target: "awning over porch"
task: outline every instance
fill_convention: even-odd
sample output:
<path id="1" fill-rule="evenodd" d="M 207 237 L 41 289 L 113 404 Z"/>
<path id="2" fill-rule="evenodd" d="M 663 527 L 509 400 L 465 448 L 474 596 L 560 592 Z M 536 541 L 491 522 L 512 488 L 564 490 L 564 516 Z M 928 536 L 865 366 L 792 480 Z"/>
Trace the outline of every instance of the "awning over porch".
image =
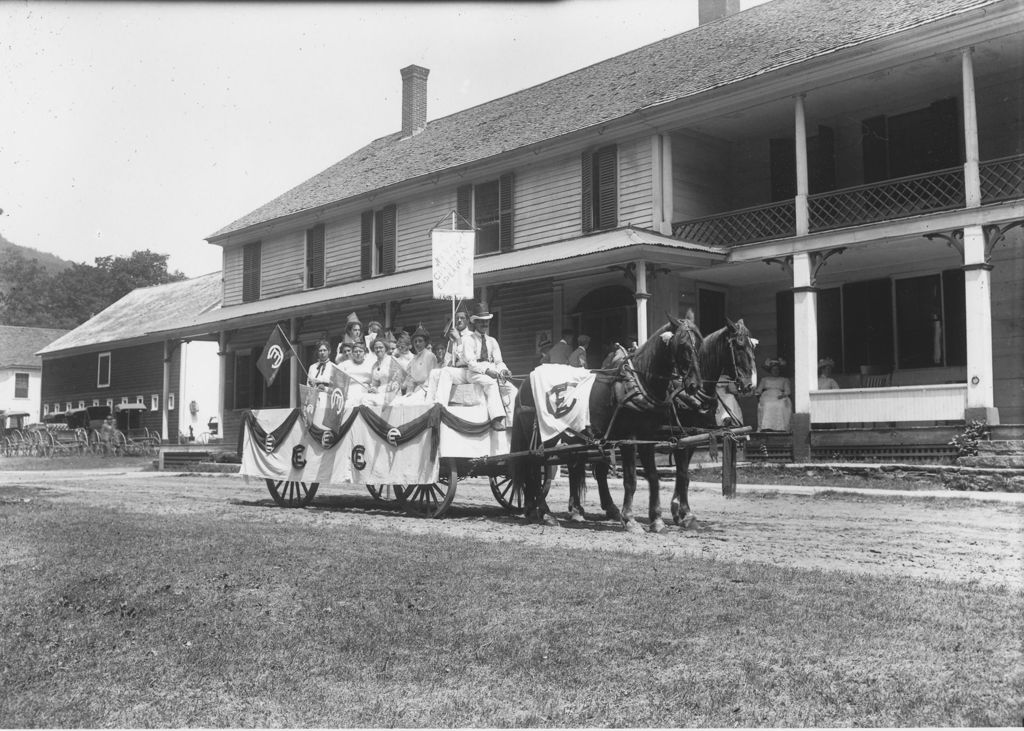
<path id="1" fill-rule="evenodd" d="M 728 255 L 724 248 L 682 241 L 644 229 L 625 227 L 601 233 L 479 258 L 474 261 L 474 279 L 477 286 L 488 286 L 506 281 L 514 270 L 516 278 L 538 278 L 565 273 L 566 260 L 572 260 L 573 272 L 599 269 L 644 259 L 652 264 L 682 270 L 701 268 L 724 262 Z M 379 295 L 385 292 L 407 295 L 429 292 L 431 287 L 431 271 L 428 266 L 418 269 L 226 307 L 214 308 L 173 329 L 155 330 L 148 334 L 168 338 L 183 337 L 209 333 L 224 329 L 263 324 L 290 317 L 321 314 L 337 310 L 339 302 Z"/>

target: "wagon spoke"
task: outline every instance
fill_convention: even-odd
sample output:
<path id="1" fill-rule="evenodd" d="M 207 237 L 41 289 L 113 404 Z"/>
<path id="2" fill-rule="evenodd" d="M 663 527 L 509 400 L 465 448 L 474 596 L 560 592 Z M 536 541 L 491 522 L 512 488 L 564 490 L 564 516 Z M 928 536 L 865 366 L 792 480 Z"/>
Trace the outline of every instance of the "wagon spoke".
<path id="1" fill-rule="evenodd" d="M 306 483 L 298 481 L 290 481 L 274 480 L 267 478 L 266 482 L 268 490 L 278 506 L 290 508 L 305 507 L 313 501 L 320 483 Z"/>

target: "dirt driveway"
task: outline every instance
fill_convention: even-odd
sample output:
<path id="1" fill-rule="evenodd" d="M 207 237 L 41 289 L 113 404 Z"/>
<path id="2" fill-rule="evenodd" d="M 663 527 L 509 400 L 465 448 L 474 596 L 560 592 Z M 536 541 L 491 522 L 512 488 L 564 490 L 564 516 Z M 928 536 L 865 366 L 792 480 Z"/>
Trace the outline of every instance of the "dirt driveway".
<path id="1" fill-rule="evenodd" d="M 187 475 L 119 470 L 0 471 L 0 503 L 16 500 L 48 500 L 148 513 L 214 513 L 246 520 L 337 525 L 339 530 L 356 525 L 374 530 L 429 534 L 443 533 L 496 542 L 558 546 L 571 549 L 619 551 L 685 558 L 697 556 L 727 561 L 754 561 L 783 566 L 938 579 L 1024 589 L 1024 495 L 916 492 L 875 494 L 835 490 L 740 485 L 736 499 L 724 500 L 717 485 L 698 482 L 691 492 L 691 505 L 699 519 L 696 528 L 685 530 L 672 525 L 665 534 L 628 534 L 612 522 L 593 520 L 556 529 L 527 524 L 501 510 L 483 481 L 461 481 L 449 515 L 439 520 L 418 519 L 374 502 L 361 486 L 323 486 L 311 509 L 287 510 L 275 507 L 262 482 L 233 475 Z M 568 489 L 558 481 L 548 499 L 554 510 L 565 510 Z M 637 515 L 646 517 L 647 496 L 645 487 L 638 492 Z M 596 510 L 596 490 L 591 492 L 588 508 Z M 662 498 L 666 517 L 669 492 L 663 488 Z"/>

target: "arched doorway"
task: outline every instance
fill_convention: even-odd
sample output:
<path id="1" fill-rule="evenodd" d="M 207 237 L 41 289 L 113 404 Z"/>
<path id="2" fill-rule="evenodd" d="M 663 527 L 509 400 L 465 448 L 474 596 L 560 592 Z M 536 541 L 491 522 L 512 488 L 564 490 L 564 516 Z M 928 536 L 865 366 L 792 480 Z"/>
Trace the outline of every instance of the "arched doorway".
<path id="1" fill-rule="evenodd" d="M 617 285 L 609 285 L 592 290 L 580 299 L 578 305 L 570 314 L 574 329 L 580 334 L 588 334 L 591 338 L 591 344 L 588 350 L 588 366 L 592 368 L 599 367 L 609 347 L 615 342 L 622 342 L 625 346 L 625 340 L 631 336 L 636 337 L 636 305 L 632 291 L 625 286 Z"/>

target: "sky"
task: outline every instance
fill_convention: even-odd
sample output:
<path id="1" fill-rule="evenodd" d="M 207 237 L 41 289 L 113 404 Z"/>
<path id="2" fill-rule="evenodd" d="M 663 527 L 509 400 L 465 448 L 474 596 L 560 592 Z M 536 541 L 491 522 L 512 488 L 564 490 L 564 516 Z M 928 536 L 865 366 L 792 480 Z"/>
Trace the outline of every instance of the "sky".
<path id="1" fill-rule="evenodd" d="M 99 256 L 124 256 L 142 248 L 169 255 L 168 267 L 192 277 L 221 269 L 221 249 L 203 239 L 377 138 L 401 129 L 401 68 L 414 63 L 429 69 L 427 121 L 512 93 L 691 28 L 697 25 L 697 0 L 568 0 L 523 2 L 243 3 L 32 2 L 0 0 L 0 233 L 11 242 L 89 265 Z M 743 0 L 743 9 L 765 0 Z"/>

